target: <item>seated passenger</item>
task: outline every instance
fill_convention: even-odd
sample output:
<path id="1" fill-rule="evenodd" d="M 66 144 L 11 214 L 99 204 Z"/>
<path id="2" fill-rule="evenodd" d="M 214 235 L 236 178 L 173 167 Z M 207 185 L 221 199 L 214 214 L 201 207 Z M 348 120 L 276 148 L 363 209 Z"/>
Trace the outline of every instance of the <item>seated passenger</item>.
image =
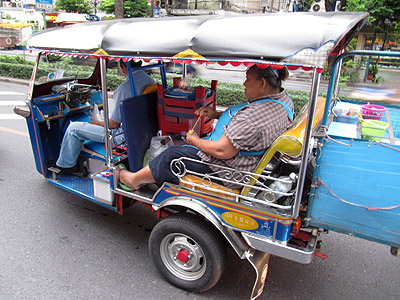
<path id="1" fill-rule="evenodd" d="M 63 138 L 60 153 L 56 165 L 61 171 L 63 173 L 72 173 L 78 171 L 77 160 L 83 144 L 85 140 L 90 140 L 105 143 L 105 139 L 104 122 L 96 119 L 92 118 L 90 123 L 84 122 L 71 122 L 67 129 Z M 129 77 L 114 91 L 113 97 L 114 101 L 114 108 L 109 117 L 109 128 L 112 129 L 113 138 L 112 143 L 117 145 L 121 143 L 123 139 L 123 132 L 121 127 L 122 117 L 120 109 L 120 101 L 131 97 L 131 91 Z M 147 86 L 156 83 L 153 79 L 142 70 L 133 71 L 137 96 L 141 94 Z M 120 70 L 125 77 L 128 77 L 128 69 L 126 65 L 121 60 L 118 63 Z M 141 67 L 141 61 L 134 63 L 136 62 L 131 61 L 131 67 Z"/>
<path id="2" fill-rule="evenodd" d="M 212 133 L 206 138 L 201 138 L 195 133 L 188 133 L 186 139 L 189 146 L 172 147 L 168 148 L 146 166 L 134 174 L 121 167 L 119 176 L 121 187 L 125 189 L 139 189 L 141 184 L 150 183 L 160 183 L 167 182 L 178 183 L 178 178 L 170 171 L 170 163 L 174 158 L 187 157 L 214 164 L 228 167 L 243 171 L 254 171 L 261 157 L 265 151 L 274 141 L 278 137 L 292 125 L 293 117 L 293 101 L 281 87 L 282 80 L 288 78 L 288 71 L 285 67 L 277 71 L 271 67 L 262 69 L 254 65 L 247 70 L 244 84 L 245 92 L 248 102 L 233 106 L 223 112 L 217 112 L 209 107 L 202 107 L 196 112 L 201 116 L 219 119 Z M 213 173 L 212 167 L 191 161 L 185 161 L 186 168 L 201 173 Z"/>

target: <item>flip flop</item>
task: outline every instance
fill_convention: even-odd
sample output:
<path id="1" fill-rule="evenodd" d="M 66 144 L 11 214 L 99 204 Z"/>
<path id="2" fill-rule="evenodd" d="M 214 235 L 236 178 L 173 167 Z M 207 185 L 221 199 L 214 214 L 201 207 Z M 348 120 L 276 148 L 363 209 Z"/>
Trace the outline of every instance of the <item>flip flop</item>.
<path id="1" fill-rule="evenodd" d="M 120 182 L 119 178 L 120 172 L 126 170 L 124 171 L 128 171 L 124 165 L 122 164 L 121 163 L 118 167 L 118 184 L 120 188 L 124 190 L 129 192 L 137 190 L 126 185 L 121 182 Z"/>

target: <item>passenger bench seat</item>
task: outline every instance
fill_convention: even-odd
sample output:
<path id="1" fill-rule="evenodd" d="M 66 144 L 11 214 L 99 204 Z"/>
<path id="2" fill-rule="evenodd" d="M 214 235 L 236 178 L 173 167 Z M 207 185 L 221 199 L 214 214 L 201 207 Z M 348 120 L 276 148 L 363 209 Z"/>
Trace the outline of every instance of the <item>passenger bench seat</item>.
<path id="1" fill-rule="evenodd" d="M 292 157 L 298 157 L 301 153 L 304 140 L 308 113 L 308 105 L 296 119 L 295 123 L 292 127 L 277 138 L 264 154 L 255 170 L 253 172 L 260 175 L 271 160 L 277 151 Z M 324 97 L 318 97 L 318 101 L 314 118 L 313 130 L 319 124 L 323 117 L 326 100 Z M 227 194 L 223 191 L 239 195 L 239 190 L 230 189 L 222 185 L 213 182 L 211 187 L 220 189 L 222 193 L 214 192 L 210 192 L 214 195 L 221 197 L 227 198 Z M 202 179 L 193 175 L 186 175 L 181 179 L 186 181 L 201 184 Z M 249 187 L 244 187 L 240 193 L 241 195 L 246 196 L 249 192 L 251 188 Z M 210 194 L 206 187 L 203 188 L 195 186 L 195 190 Z M 257 178 L 253 178 L 248 185 L 251 186 L 255 184 Z M 180 182 L 181 186 L 191 187 L 189 184 Z M 228 195 L 233 201 L 233 197 Z"/>

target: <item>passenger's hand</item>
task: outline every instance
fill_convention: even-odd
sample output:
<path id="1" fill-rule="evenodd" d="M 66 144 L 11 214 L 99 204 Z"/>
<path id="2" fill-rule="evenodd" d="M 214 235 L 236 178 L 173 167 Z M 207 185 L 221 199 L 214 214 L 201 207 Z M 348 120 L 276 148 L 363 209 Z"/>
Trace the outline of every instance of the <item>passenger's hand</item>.
<path id="1" fill-rule="evenodd" d="M 186 138 L 187 144 L 191 145 L 195 145 L 196 141 L 199 139 L 200 139 L 198 135 L 194 132 L 191 130 L 190 129 L 186 136 Z"/>
<path id="2" fill-rule="evenodd" d="M 221 115 L 212 108 L 208 106 L 204 106 L 202 107 L 201 107 L 195 111 L 195 114 L 201 116 L 206 116 L 211 119 L 215 119 L 219 117 Z"/>
<path id="3" fill-rule="evenodd" d="M 91 117 L 91 119 L 90 124 L 99 125 L 100 125 L 99 122 L 99 120 L 95 118 Z"/>

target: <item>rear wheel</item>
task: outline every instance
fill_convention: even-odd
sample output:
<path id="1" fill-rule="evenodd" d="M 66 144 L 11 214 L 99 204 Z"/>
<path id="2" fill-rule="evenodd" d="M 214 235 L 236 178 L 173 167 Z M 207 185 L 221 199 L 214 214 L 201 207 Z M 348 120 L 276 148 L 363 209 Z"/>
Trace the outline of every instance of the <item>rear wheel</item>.
<path id="1" fill-rule="evenodd" d="M 154 263 L 157 268 L 168 281 L 174 285 L 185 290 L 196 292 L 203 292 L 213 287 L 219 280 L 225 268 L 226 256 L 226 249 L 219 235 L 212 226 L 198 217 L 191 215 L 180 214 L 173 215 L 159 222 L 154 228 L 150 236 L 149 245 L 151 255 Z"/>

